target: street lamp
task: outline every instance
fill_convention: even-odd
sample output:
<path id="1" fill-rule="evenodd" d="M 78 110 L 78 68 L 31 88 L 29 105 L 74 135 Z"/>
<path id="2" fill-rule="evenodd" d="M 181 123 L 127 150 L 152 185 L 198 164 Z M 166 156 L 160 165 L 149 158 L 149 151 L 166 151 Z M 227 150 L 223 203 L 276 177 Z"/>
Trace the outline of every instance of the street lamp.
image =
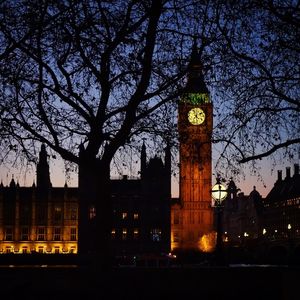
<path id="1" fill-rule="evenodd" d="M 213 186 L 212 191 L 212 197 L 214 201 L 213 200 L 212 206 L 216 209 L 217 221 L 217 234 L 216 249 L 216 253 L 217 263 L 220 264 L 222 263 L 222 222 L 221 217 L 222 209 L 223 205 L 222 204 L 223 200 L 227 197 L 227 191 L 226 187 L 221 184 L 220 179 L 221 178 L 217 178 L 217 183 Z"/>

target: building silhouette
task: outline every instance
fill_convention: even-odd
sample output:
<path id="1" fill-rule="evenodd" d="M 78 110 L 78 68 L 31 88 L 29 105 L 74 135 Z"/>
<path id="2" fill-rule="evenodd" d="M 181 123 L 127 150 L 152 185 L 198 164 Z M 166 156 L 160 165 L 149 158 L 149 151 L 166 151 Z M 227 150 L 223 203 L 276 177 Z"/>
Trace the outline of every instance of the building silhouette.
<path id="1" fill-rule="evenodd" d="M 213 116 L 212 109 L 212 103 L 203 77 L 200 56 L 195 44 L 193 49 L 189 66 L 187 84 L 178 106 L 178 120 L 180 164 L 180 181 L 179 185 L 180 197 L 171 205 L 171 162 L 170 147 L 166 146 L 164 162 L 158 156 L 147 160 L 146 148 L 144 143 L 141 150 L 141 170 L 139 179 L 132 179 L 125 176 L 117 180 L 111 179 L 112 226 L 111 230 L 112 250 L 115 255 L 127 253 L 156 252 L 168 252 L 172 250 L 202 250 L 199 246 L 199 242 L 202 237 L 212 233 L 214 229 L 213 220 L 213 210 L 211 206 L 211 179 L 212 175 L 211 154 L 211 143 Z M 0 249 L 1 253 L 16 252 L 78 253 L 78 212 L 79 190 L 75 188 L 70 188 L 66 185 L 60 188 L 52 187 L 50 177 L 46 148 L 42 144 L 37 167 L 37 184 L 30 187 L 21 187 L 12 180 L 9 187 L 0 186 Z M 92 202 L 88 209 L 89 237 L 84 239 L 87 243 L 94 240 L 93 235 L 93 219 L 95 219 L 96 209 Z M 212 244 L 210 248 L 205 250 L 213 251 Z M 93 249 L 93 244 L 86 247 Z"/>
<path id="2" fill-rule="evenodd" d="M 244 195 L 236 186 L 231 179 L 227 187 L 228 194 L 225 200 L 222 215 L 222 229 L 223 241 L 229 252 L 234 250 L 236 257 L 242 253 L 247 253 L 247 259 L 261 261 L 265 263 L 295 263 L 300 264 L 300 183 L 299 164 L 294 164 L 294 174 L 291 174 L 291 168 L 287 166 L 285 179 L 282 175 L 282 170 L 278 170 L 277 180 L 272 188 L 265 198 L 263 199 L 255 187 L 249 195 Z"/>
<path id="3" fill-rule="evenodd" d="M 186 250 L 212 252 L 215 246 L 215 234 L 216 228 L 214 213 L 211 203 L 212 173 L 212 156 L 211 143 L 213 123 L 213 105 L 203 78 L 201 59 L 195 43 L 192 53 L 188 71 L 187 83 L 178 105 L 179 156 L 180 163 L 179 190 L 179 198 L 171 199 L 171 160 L 170 145 L 166 146 L 163 160 L 157 156 L 147 159 L 147 149 L 143 142 L 140 157 L 140 178 L 131 178 L 125 175 L 118 179 L 110 179 L 112 212 L 111 241 L 113 255 L 121 255 L 145 253 L 157 253 Z M 40 150 L 36 173 L 36 182 L 30 187 L 22 187 L 12 178 L 8 186 L 0 185 L 0 253 L 78 253 L 79 188 L 69 187 L 52 187 L 46 148 L 43 144 Z M 243 247 L 253 240 L 263 247 L 274 242 L 281 244 L 284 249 L 297 249 L 300 239 L 300 182 L 299 165 L 294 165 L 294 175 L 287 167 L 285 180 L 282 176 L 282 172 L 278 170 L 278 178 L 269 194 L 264 200 L 254 186 L 250 195 L 244 195 L 236 186 L 233 180 L 228 181 L 227 194 L 222 211 L 222 240 L 233 247 Z M 97 212 L 92 199 L 88 199 L 88 213 L 87 220 L 90 226 L 85 240 L 92 241 L 96 239 L 93 224 Z"/>
<path id="4" fill-rule="evenodd" d="M 12 178 L 9 186 L 0 185 L 0 253 L 77 253 L 78 241 L 78 213 L 79 189 L 72 187 L 52 187 L 46 149 L 42 144 L 39 156 L 36 183 L 29 187 L 22 187 Z M 115 255 L 151 252 L 157 253 L 168 252 L 170 248 L 170 219 L 171 177 L 170 147 L 166 146 L 164 163 L 160 157 L 147 159 L 146 148 L 143 143 L 141 154 L 141 178 L 129 178 L 125 176 L 119 179 L 111 179 L 113 216 L 111 233 L 112 249 Z M 95 216 L 95 210 L 90 206 L 88 219 L 92 220 Z"/>
<path id="5" fill-rule="evenodd" d="M 257 191 L 255 185 L 249 195 L 246 195 L 237 188 L 235 182 L 231 179 L 227 186 L 227 198 L 223 201 L 222 222 L 223 242 L 229 242 L 233 246 L 239 246 L 245 243 L 249 240 L 257 239 L 259 237 L 261 230 L 261 225 L 263 214 L 263 199 L 259 192 Z"/>
<path id="6" fill-rule="evenodd" d="M 270 239 L 277 240 L 288 237 L 293 238 L 297 236 L 300 237 L 300 229 L 299 225 L 300 215 L 300 183 L 299 164 L 294 164 L 294 173 L 292 176 L 290 167 L 286 167 L 286 175 L 284 179 L 282 177 L 282 171 L 278 170 L 278 176 L 274 186 L 264 200 L 265 209 L 262 227 L 264 228 L 264 235 Z"/>

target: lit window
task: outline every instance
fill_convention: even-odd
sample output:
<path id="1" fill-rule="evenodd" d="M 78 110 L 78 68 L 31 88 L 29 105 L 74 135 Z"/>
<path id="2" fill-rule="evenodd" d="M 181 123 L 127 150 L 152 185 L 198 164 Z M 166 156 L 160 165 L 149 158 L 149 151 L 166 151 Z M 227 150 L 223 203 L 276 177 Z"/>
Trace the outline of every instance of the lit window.
<path id="1" fill-rule="evenodd" d="M 96 216 L 96 207 L 93 205 L 92 204 L 89 208 L 89 219 L 91 220 L 95 218 Z"/>
<path id="2" fill-rule="evenodd" d="M 12 252 L 12 248 L 9 246 L 7 246 L 6 249 L 6 253 L 11 253 Z"/>
<path id="3" fill-rule="evenodd" d="M 28 248 L 27 247 L 23 247 L 22 250 L 23 255 L 24 254 L 28 253 Z"/>
<path id="4" fill-rule="evenodd" d="M 123 228 L 122 233 L 122 240 L 126 240 L 127 238 L 127 229 L 125 228 Z"/>
<path id="5" fill-rule="evenodd" d="M 161 229 L 157 228 L 153 229 L 150 232 L 151 236 L 151 240 L 155 242 L 157 242 L 161 241 Z"/>
<path id="6" fill-rule="evenodd" d="M 57 227 L 55 228 L 54 229 L 54 233 L 53 240 L 56 241 L 60 241 L 61 239 L 61 228 Z"/>
<path id="7" fill-rule="evenodd" d="M 133 232 L 133 237 L 134 239 L 138 239 L 139 237 L 139 229 L 135 228 Z"/>
<path id="8" fill-rule="evenodd" d="M 75 249 L 76 251 L 75 247 L 71 247 L 69 251 L 69 253 L 75 253 Z"/>
<path id="9" fill-rule="evenodd" d="M 75 227 L 76 228 L 71 228 L 71 232 L 70 239 L 72 241 L 76 241 L 77 239 L 77 228 Z"/>
<path id="10" fill-rule="evenodd" d="M 8 241 L 12 241 L 13 239 L 13 231 L 11 227 L 7 228 L 5 230 L 5 240 Z"/>
<path id="11" fill-rule="evenodd" d="M 122 220 L 127 219 L 128 215 L 127 212 L 123 212 L 122 215 L 122 219 L 124 219 Z"/>
<path id="12" fill-rule="evenodd" d="M 29 239 L 29 228 L 27 227 L 23 227 L 21 230 L 21 240 L 24 241 L 28 241 Z"/>
<path id="13" fill-rule="evenodd" d="M 134 220 L 138 220 L 139 218 L 139 214 L 138 213 L 134 213 L 133 216 Z"/>
<path id="14" fill-rule="evenodd" d="M 113 229 L 111 231 L 111 239 L 115 239 L 116 237 L 116 231 L 117 230 Z"/>
<path id="15" fill-rule="evenodd" d="M 37 230 L 37 240 L 40 241 L 44 241 L 45 239 L 45 228 L 43 227 L 39 227 Z"/>
<path id="16" fill-rule="evenodd" d="M 55 206 L 54 209 L 54 220 L 57 221 L 61 221 L 62 219 L 62 207 L 60 206 Z"/>
<path id="17" fill-rule="evenodd" d="M 59 254 L 60 253 L 59 248 L 60 247 L 54 247 L 54 252 L 55 254 Z"/>
<path id="18" fill-rule="evenodd" d="M 71 208 L 71 220 L 76 220 L 77 218 L 77 207 L 73 206 Z"/>
<path id="19" fill-rule="evenodd" d="M 38 247 L 38 252 L 40 253 L 44 253 L 44 247 Z"/>

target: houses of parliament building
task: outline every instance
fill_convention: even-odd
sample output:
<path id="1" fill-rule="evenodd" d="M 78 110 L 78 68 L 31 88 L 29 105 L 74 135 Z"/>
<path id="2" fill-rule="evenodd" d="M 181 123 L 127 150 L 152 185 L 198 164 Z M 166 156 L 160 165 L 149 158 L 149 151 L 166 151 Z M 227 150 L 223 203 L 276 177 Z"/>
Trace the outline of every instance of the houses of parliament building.
<path id="1" fill-rule="evenodd" d="M 133 180 L 125 176 L 118 180 L 111 180 L 111 196 L 113 217 L 111 231 L 112 247 L 118 252 L 136 253 L 147 252 L 167 252 L 178 249 L 193 249 L 197 251 L 199 238 L 214 231 L 213 212 L 211 205 L 211 189 L 212 167 L 211 140 L 213 124 L 213 106 L 203 77 L 201 58 L 196 46 L 194 45 L 188 70 L 187 83 L 178 105 L 179 161 L 180 168 L 179 197 L 174 204 L 171 198 L 171 155 L 169 146 L 166 147 L 164 161 L 157 156 L 148 160 L 145 145 L 141 148 L 141 167 L 140 178 Z M 78 188 L 62 187 L 51 187 L 50 176 L 46 148 L 42 144 L 37 167 L 37 173 L 36 184 L 31 187 L 21 187 L 12 179 L 9 186 L 0 186 L 0 253 L 29 253 L 33 252 L 46 253 L 77 253 L 78 241 L 78 225 L 79 193 Z M 95 212 L 91 206 L 88 214 L 90 219 L 95 218 Z"/>
<path id="2" fill-rule="evenodd" d="M 191 56 L 186 87 L 178 104 L 179 164 L 179 198 L 171 199 L 171 153 L 169 145 L 165 148 L 164 159 L 157 156 L 148 159 L 146 145 L 142 145 L 140 156 L 140 177 L 135 179 L 124 176 L 118 179 L 111 179 L 111 198 L 112 210 L 111 243 L 113 254 L 167 253 L 178 250 L 214 251 L 214 242 L 210 242 L 216 231 L 215 216 L 211 201 L 212 177 L 212 156 L 211 141 L 213 126 L 213 104 L 204 81 L 200 56 L 195 46 Z M 36 182 L 30 187 L 22 187 L 12 178 L 9 186 L 0 185 L 0 254 L 17 253 L 78 253 L 78 245 L 79 189 L 71 187 L 52 187 L 46 147 L 42 144 L 36 171 Z M 299 210 L 300 212 L 299 167 L 297 163 L 292 177 L 288 168 L 286 179 L 282 179 L 281 173 L 269 195 L 264 200 L 255 188 L 248 197 L 242 194 L 231 179 L 227 187 L 228 196 L 224 201 L 222 222 L 224 243 L 231 242 L 240 247 L 246 240 L 269 241 L 277 242 L 284 239 L 300 241 Z M 96 213 L 95 207 L 90 206 L 87 215 L 92 224 Z"/>
<path id="3" fill-rule="evenodd" d="M 78 188 L 70 187 L 52 187 L 50 180 L 49 165 L 48 166 L 46 147 L 42 144 L 39 156 L 39 161 L 37 165 L 37 175 L 36 182 L 30 187 L 22 187 L 12 178 L 9 186 L 0 185 L 0 253 L 77 253 L 78 241 L 78 209 L 79 193 Z M 171 172 L 169 147 L 166 149 L 165 163 L 158 156 L 147 161 L 145 144 L 141 152 L 141 179 L 131 179 L 124 176 L 120 180 L 112 179 L 113 225 L 111 232 L 112 245 L 120 252 L 116 254 L 161 251 L 168 251 L 170 242 L 170 203 L 171 191 L 170 182 Z M 88 218 L 93 218 L 95 213 L 91 207 Z"/>

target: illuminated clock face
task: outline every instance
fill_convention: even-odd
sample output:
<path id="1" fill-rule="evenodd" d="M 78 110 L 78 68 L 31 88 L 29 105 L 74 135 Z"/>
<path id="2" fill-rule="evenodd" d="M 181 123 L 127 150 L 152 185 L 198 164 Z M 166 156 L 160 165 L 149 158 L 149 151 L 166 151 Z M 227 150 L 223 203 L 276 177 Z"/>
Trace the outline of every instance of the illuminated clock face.
<path id="1" fill-rule="evenodd" d="M 205 119 L 205 115 L 204 111 L 200 108 L 192 108 L 188 113 L 188 118 L 189 122 L 193 125 L 199 125 L 203 123 Z"/>

